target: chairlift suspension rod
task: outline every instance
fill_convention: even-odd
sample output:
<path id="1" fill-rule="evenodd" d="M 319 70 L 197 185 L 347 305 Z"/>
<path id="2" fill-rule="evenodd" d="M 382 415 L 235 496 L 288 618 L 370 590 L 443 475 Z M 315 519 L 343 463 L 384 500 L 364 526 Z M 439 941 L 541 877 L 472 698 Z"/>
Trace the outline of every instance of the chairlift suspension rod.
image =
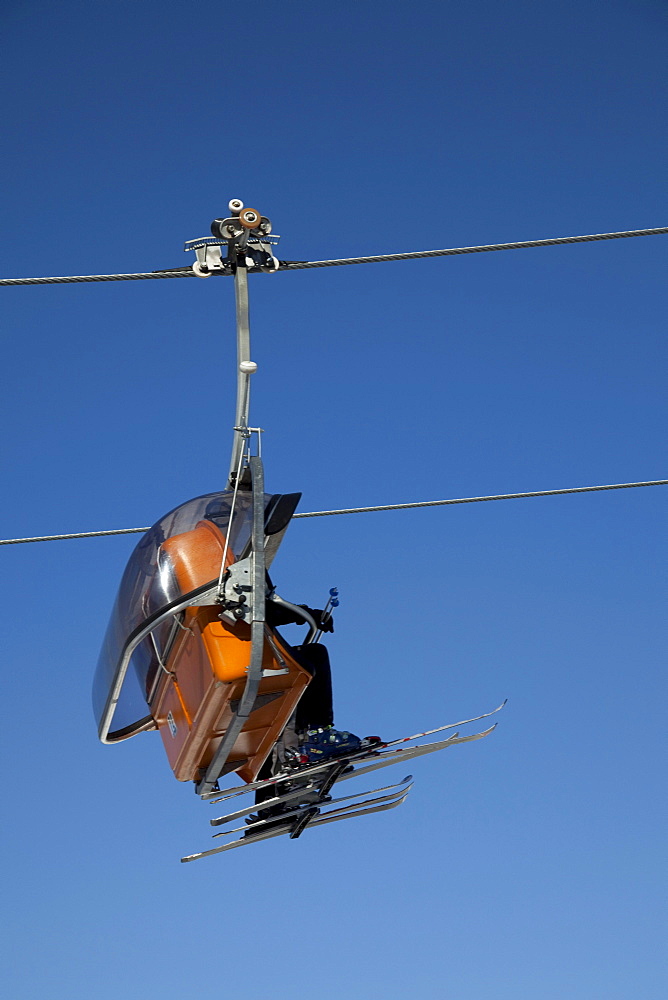
<path id="1" fill-rule="evenodd" d="M 237 346 L 237 398 L 234 437 L 228 481 L 228 488 L 233 485 L 247 434 L 250 398 L 250 378 L 254 369 L 251 363 L 250 352 L 250 331 L 248 285 L 248 272 L 244 262 L 238 260 L 234 277 L 236 310 Z"/>

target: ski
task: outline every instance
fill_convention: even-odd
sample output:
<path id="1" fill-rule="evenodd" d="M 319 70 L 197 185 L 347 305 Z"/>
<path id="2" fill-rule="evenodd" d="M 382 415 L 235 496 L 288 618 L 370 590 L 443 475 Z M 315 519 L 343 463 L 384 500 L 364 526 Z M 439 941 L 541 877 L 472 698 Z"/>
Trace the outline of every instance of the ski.
<path id="1" fill-rule="evenodd" d="M 360 809 L 356 803 L 333 812 L 341 815 L 326 814 L 314 816 L 307 824 L 305 828 L 309 829 L 330 823 L 358 817 L 395 808 L 404 802 L 409 792 L 410 787 L 398 795 L 392 796 L 389 802 L 383 801 L 379 804 L 371 805 L 372 799 Z M 247 837 L 201 852 L 181 858 L 181 862 L 185 863 L 234 849 L 277 837 L 291 834 L 295 823 L 287 823 L 281 828 L 257 832 L 253 837 Z"/>
<path id="2" fill-rule="evenodd" d="M 345 773 L 338 778 L 339 781 L 358 776 L 384 767 L 403 762 L 453 746 L 482 739 L 488 735 L 496 728 L 496 723 L 485 731 L 461 737 L 456 734 L 446 740 L 428 744 L 423 744 L 413 748 L 407 748 L 379 754 L 373 763 L 357 768 L 350 772 Z"/>
<path id="3" fill-rule="evenodd" d="M 290 801 L 296 798 L 304 797 L 313 793 L 318 794 L 319 790 L 317 783 L 313 782 L 306 782 L 303 786 L 259 803 L 254 803 L 221 817 L 209 820 L 211 826 L 219 826 L 237 819 L 260 809 L 270 808 Z M 217 799 L 213 802 L 221 801 Z"/>
<path id="4" fill-rule="evenodd" d="M 355 804 L 361 806 L 371 802 L 386 801 L 393 798 L 397 795 L 396 789 L 403 789 L 406 784 L 410 783 L 409 788 L 412 787 L 412 775 L 408 775 L 398 783 L 334 799 L 328 798 L 301 803 L 290 810 L 283 813 L 236 828 L 225 830 L 212 835 L 214 837 L 220 837 L 243 831 L 250 833 L 271 823 L 282 822 L 287 819 L 297 817 L 314 808 L 328 807 L 355 799 L 363 798 L 365 802 L 359 802 Z M 381 792 L 390 792 L 390 794 L 378 799 L 372 799 L 364 798 Z M 222 825 L 222 823 L 231 821 L 230 817 L 223 817 L 216 821 L 211 821 L 213 825 Z M 266 803 L 261 803 L 261 809 L 266 808 Z M 231 814 L 232 818 L 240 818 L 235 814 Z M 254 806 L 247 811 L 258 808 Z"/>
<path id="5" fill-rule="evenodd" d="M 404 802 L 410 789 L 400 796 L 394 798 L 394 800 L 384 805 L 378 805 L 371 807 L 367 807 L 354 811 L 354 806 L 347 807 L 351 810 L 339 810 L 344 815 L 335 815 L 325 814 L 312 822 L 309 827 L 315 827 L 338 821 L 357 817 L 395 808 Z"/>
<path id="6" fill-rule="evenodd" d="M 231 789 L 223 793 L 212 793 L 218 797 L 209 799 L 214 803 L 223 802 L 242 794 L 285 781 L 297 780 L 305 778 L 309 779 L 331 768 L 337 764 L 346 763 L 351 766 L 351 771 L 344 771 L 336 780 L 344 780 L 395 763 L 399 763 L 461 743 L 477 740 L 486 736 L 496 728 L 496 724 L 483 732 L 461 737 L 457 732 L 445 740 L 429 744 L 390 750 L 382 750 L 388 744 L 377 744 L 380 749 L 368 750 L 341 756 L 319 764 L 296 771 L 282 772 L 268 779 Z M 374 761 L 370 765 L 354 768 L 354 764 L 365 764 L 366 761 Z"/>
<path id="7" fill-rule="evenodd" d="M 502 703 L 493 710 L 474 718 L 451 724 L 447 724 L 443 726 L 406 737 L 382 743 L 383 747 L 387 747 L 421 738 L 461 726 L 490 717 L 503 709 L 507 703 L 507 698 Z"/>
<path id="8" fill-rule="evenodd" d="M 206 801 L 218 802 L 268 786 L 282 780 L 288 780 L 297 776 L 308 777 L 320 771 L 327 764 L 321 764 L 311 768 L 282 773 L 268 778 L 223 790 L 213 791 L 202 794 L 201 798 Z M 460 726 L 487 718 L 503 709 L 507 702 L 506 698 L 500 705 L 490 712 L 455 723 L 449 724 L 416 734 L 389 741 L 382 741 L 374 746 L 374 750 L 378 750 L 410 741 L 450 729 L 455 729 Z M 351 762 L 358 756 L 369 752 L 369 748 L 363 748 L 354 755 L 350 755 Z"/>
<path id="9" fill-rule="evenodd" d="M 280 782 L 308 778 L 343 762 L 352 762 L 358 759 L 367 757 L 376 752 L 377 749 L 382 749 L 386 744 L 381 741 L 335 757 L 331 757 L 326 761 L 312 765 L 305 765 L 289 770 L 280 772 L 270 777 L 227 789 L 200 794 L 202 800 L 214 803 L 221 802 Z"/>
<path id="10" fill-rule="evenodd" d="M 313 799 L 313 804 L 323 801 L 321 788 L 314 781 L 303 786 L 289 791 L 283 794 L 259 803 L 250 804 L 243 808 L 223 816 L 210 820 L 210 825 L 216 827 L 233 821 L 256 811 L 275 807 L 299 798 L 305 799 L 302 804 L 308 804 L 308 796 L 318 796 Z M 356 793 L 359 794 L 370 794 L 389 790 L 399 786 L 409 780 L 411 776 L 408 776 L 398 783 L 371 790 L 367 793 Z"/>
<path id="11" fill-rule="evenodd" d="M 181 862 L 189 862 L 260 841 L 286 835 L 293 839 L 299 837 L 305 829 L 394 808 L 403 802 L 413 784 L 378 798 L 355 802 L 321 814 L 319 806 L 360 798 L 359 794 L 328 802 L 307 803 L 290 811 L 285 817 L 260 821 L 246 829 L 246 836 L 235 841 L 182 858 Z M 309 782 L 306 787 L 311 791 L 327 792 L 332 784 L 460 744 L 483 739 L 496 728 L 495 724 L 483 731 L 464 736 L 455 733 L 442 741 L 410 747 L 351 754 L 305 770 L 275 776 L 265 781 L 248 785 L 240 791 L 232 790 L 234 796 L 253 789 L 253 785 L 261 787 L 282 781 L 299 779 L 317 774 L 322 774 L 321 782 Z M 220 819 L 221 823 L 239 818 L 258 806 L 245 810 L 240 810 Z M 293 794 L 288 792 L 290 799 L 307 793 L 303 786 Z M 399 786 L 387 786 L 361 795 L 389 790 Z M 214 834 L 214 836 L 237 832 L 245 828 Z M 275 796 L 276 804 L 286 799 L 282 796 Z M 271 799 L 259 806 L 266 808 Z M 398 785 L 404 787 L 408 779 Z"/>

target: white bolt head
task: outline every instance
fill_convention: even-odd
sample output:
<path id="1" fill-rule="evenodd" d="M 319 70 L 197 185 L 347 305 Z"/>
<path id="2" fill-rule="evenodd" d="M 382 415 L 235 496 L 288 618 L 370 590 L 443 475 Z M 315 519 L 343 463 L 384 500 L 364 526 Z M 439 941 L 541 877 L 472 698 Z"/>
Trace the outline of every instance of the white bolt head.
<path id="1" fill-rule="evenodd" d="M 257 363 L 250 361 L 244 361 L 239 364 L 239 369 L 241 373 L 250 375 L 256 372 L 258 367 Z"/>

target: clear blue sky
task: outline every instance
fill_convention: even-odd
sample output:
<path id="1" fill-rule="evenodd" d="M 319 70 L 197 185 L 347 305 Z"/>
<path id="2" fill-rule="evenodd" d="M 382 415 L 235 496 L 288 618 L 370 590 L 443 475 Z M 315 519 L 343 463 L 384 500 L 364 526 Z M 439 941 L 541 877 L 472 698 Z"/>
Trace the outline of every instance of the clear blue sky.
<path id="1" fill-rule="evenodd" d="M 210 809 L 173 778 L 155 734 L 112 748 L 98 744 L 90 706 L 90 680 L 118 581 L 134 540 L 120 538 L 1 548 L 4 599 L 2 719 L 5 991 L 12 1000 L 201 997 L 465 1000 L 656 1000 L 665 996 L 665 669 L 665 491 L 653 489 L 294 522 L 274 568 L 282 594 L 317 605 L 335 584 L 342 598 L 332 644 L 339 725 L 391 738 L 477 713 L 510 698 L 493 737 L 415 764 L 416 787 L 402 809 L 183 867 L 178 858 L 208 845 Z M 183 240 L 202 235 L 235 195 L 272 218 L 286 259 L 317 259 L 666 225 L 667 8 L 663 0 L 370 2 L 225 4 L 6 0 L 3 11 L 4 203 L 3 276 L 130 272 L 180 266 Z M 665 478 L 665 272 L 668 236 L 636 240 L 258 277 L 252 281 L 254 420 L 264 427 L 269 489 L 304 492 L 303 510 Z M 3 289 L 2 538 L 149 524 L 177 503 L 225 484 L 234 406 L 232 283 L 190 280 Z"/>

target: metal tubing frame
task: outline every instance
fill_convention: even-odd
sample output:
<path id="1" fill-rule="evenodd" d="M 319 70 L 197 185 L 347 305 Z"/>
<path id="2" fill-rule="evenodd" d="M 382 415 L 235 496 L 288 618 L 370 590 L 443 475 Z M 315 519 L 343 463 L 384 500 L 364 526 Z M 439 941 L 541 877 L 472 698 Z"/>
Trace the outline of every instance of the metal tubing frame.
<path id="1" fill-rule="evenodd" d="M 290 610 L 298 616 L 302 618 L 304 624 L 308 625 L 309 630 L 303 644 L 309 644 L 317 640 L 316 637 L 318 631 L 317 624 L 311 615 L 305 609 L 282 598 L 274 592 L 269 599 L 280 606 Z"/>
<path id="2" fill-rule="evenodd" d="M 264 528 L 264 479 L 262 461 L 258 455 L 250 458 L 252 493 L 252 540 L 251 563 L 252 584 L 251 601 L 251 654 L 245 688 L 234 717 L 220 743 L 203 779 L 197 785 L 197 793 L 203 795 L 211 791 L 224 769 L 231 750 L 253 709 L 262 676 L 262 664 L 264 648 L 265 624 L 266 576 L 264 552 L 265 535 Z"/>
<path id="3" fill-rule="evenodd" d="M 215 603 L 218 587 L 217 580 L 213 580 L 170 603 L 158 613 L 150 617 L 128 637 L 118 664 L 99 727 L 98 734 L 102 743 L 116 742 L 125 737 L 119 737 L 111 740 L 107 738 L 132 655 L 139 644 L 166 620 L 189 607 L 198 606 L 205 606 Z M 154 720 L 150 716 L 137 722 L 137 728 L 133 727 L 128 737 L 143 730 L 157 728 Z"/>
<path id="4" fill-rule="evenodd" d="M 242 371 L 241 364 L 250 361 L 250 334 L 248 280 L 248 271 L 242 256 L 238 254 L 234 279 L 235 291 L 237 340 L 237 398 L 234 436 L 228 481 L 228 489 L 232 486 L 235 479 L 246 435 L 245 431 L 248 426 L 250 395 L 250 373 Z"/>

